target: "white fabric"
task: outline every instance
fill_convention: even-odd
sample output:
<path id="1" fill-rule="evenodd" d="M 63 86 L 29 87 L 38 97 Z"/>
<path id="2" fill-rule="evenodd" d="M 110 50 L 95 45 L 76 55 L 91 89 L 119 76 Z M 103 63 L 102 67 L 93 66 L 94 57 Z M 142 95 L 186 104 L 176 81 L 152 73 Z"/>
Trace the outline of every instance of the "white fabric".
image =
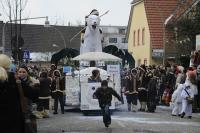
<path id="1" fill-rule="evenodd" d="M 182 109 L 181 113 L 185 112 L 186 116 L 192 116 L 192 104 L 188 104 L 188 101 L 184 99 L 182 102 Z"/>
<path id="2" fill-rule="evenodd" d="M 192 89 L 193 95 L 198 95 L 198 89 L 196 85 L 191 83 L 191 82 L 188 78 L 188 81 L 187 79 L 185 83 L 189 85 L 190 85 L 191 89 Z"/>
<path id="3" fill-rule="evenodd" d="M 80 47 L 81 54 L 83 54 L 89 52 L 102 52 L 102 43 L 101 45 L 102 36 L 100 32 L 99 26 L 100 24 L 100 17 L 95 15 L 88 15 L 90 16 L 86 19 L 87 25 L 86 30 L 84 36 L 84 42 L 85 43 L 81 44 L 81 49 Z M 91 26 L 95 25 L 96 27 L 95 29 Z"/>
<path id="4" fill-rule="evenodd" d="M 194 93 L 192 88 L 193 86 L 188 82 L 187 81 L 184 85 L 184 89 L 183 89 L 181 94 L 182 100 L 182 109 L 181 113 L 185 112 L 186 116 L 192 116 L 192 104 L 189 104 L 186 98 L 189 97 L 190 94 L 191 99 L 192 98 L 194 98 Z M 187 86 L 190 86 L 188 89 Z M 189 94 L 188 96 L 187 91 Z M 186 88 L 187 92 L 185 90 Z"/>
<path id="5" fill-rule="evenodd" d="M 173 115 L 177 115 L 181 114 L 182 104 L 182 97 L 181 96 L 183 88 L 184 90 L 184 86 L 185 85 L 182 84 L 178 85 L 178 87 L 174 92 L 172 96 L 172 101 L 174 105 L 173 110 L 172 108 L 172 113 Z"/>

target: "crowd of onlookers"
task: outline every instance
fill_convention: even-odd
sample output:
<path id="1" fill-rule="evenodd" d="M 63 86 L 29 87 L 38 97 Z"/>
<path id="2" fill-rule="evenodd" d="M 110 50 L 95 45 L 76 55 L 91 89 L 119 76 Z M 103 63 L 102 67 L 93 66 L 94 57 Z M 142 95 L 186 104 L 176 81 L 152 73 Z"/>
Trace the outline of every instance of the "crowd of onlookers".
<path id="1" fill-rule="evenodd" d="M 61 71 L 57 69 L 55 65 L 52 64 L 51 68 L 49 70 L 46 68 L 39 68 L 35 66 L 28 66 L 24 64 L 16 65 L 12 64 L 11 59 L 7 56 L 3 54 L 0 54 L 0 109 L 1 107 L 0 114 L 1 132 L 7 132 L 12 133 L 10 132 L 29 133 L 37 133 L 37 127 L 36 118 L 45 118 L 49 117 L 49 108 L 50 98 L 53 97 L 54 101 L 54 110 L 53 114 L 58 114 L 58 102 L 60 102 L 61 109 L 61 113 L 64 114 L 65 86 L 65 82 L 64 77 Z M 37 104 L 37 111 L 33 113 L 33 103 Z"/>
<path id="2" fill-rule="evenodd" d="M 182 117 L 186 115 L 191 117 L 191 109 L 193 106 L 193 111 L 199 111 L 200 107 L 200 96 L 197 91 L 200 91 L 200 66 L 194 67 L 185 68 L 179 65 L 169 65 L 165 66 L 148 66 L 142 65 L 139 67 L 131 69 L 124 69 L 121 74 L 122 80 L 123 91 L 126 96 L 128 105 L 128 111 L 137 111 L 138 99 L 140 103 L 140 111 L 144 111 L 153 112 L 155 111 L 157 105 L 162 105 L 171 106 L 173 109 L 172 116 L 178 115 Z M 189 98 L 191 103 L 188 105 Z"/>

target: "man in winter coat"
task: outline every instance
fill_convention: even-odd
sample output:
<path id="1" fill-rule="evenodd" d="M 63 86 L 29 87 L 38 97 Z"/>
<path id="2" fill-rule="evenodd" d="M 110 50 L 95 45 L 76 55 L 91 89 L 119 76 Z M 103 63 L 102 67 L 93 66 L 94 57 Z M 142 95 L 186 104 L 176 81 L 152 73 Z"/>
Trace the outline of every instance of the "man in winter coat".
<path id="1" fill-rule="evenodd" d="M 39 98 L 38 103 L 38 107 L 37 111 L 38 109 L 37 115 L 36 113 L 37 118 L 48 118 L 49 116 L 49 108 L 50 94 L 51 80 L 52 79 L 48 78 L 48 73 L 44 71 L 42 72 L 41 72 L 39 80 L 40 82 Z"/>
<path id="2" fill-rule="evenodd" d="M 125 94 L 127 99 L 128 107 L 128 111 L 131 111 L 131 107 L 132 107 L 132 111 L 135 112 L 137 111 L 137 107 L 138 93 L 138 84 L 139 86 L 138 79 L 137 71 L 136 69 L 132 69 L 130 74 L 128 74 L 130 75 L 126 77 L 125 84 Z"/>
<path id="3" fill-rule="evenodd" d="M 157 92 L 157 77 L 154 77 L 153 74 L 150 76 L 151 78 L 148 84 L 147 95 L 147 106 L 148 112 L 155 112 L 156 108 L 156 104 L 157 100 L 156 102 Z"/>
<path id="4" fill-rule="evenodd" d="M 58 111 L 58 101 L 60 102 L 61 112 L 63 115 L 64 113 L 64 100 L 65 84 L 65 78 L 63 78 L 62 79 L 61 74 L 59 70 L 55 70 L 53 73 L 53 80 L 51 86 L 52 92 L 52 96 L 54 99 L 54 114 L 58 114 L 57 109 Z"/>
<path id="5" fill-rule="evenodd" d="M 108 87 L 108 83 L 107 80 L 103 80 L 101 84 L 101 87 L 97 89 L 95 93 L 94 94 L 94 98 L 97 98 L 99 102 L 99 105 L 102 111 L 103 115 L 103 121 L 105 125 L 105 127 L 109 127 L 109 126 L 111 123 L 111 116 L 109 108 L 111 106 L 112 96 L 112 95 L 116 97 L 119 101 L 122 101 L 121 98 L 113 88 Z"/>

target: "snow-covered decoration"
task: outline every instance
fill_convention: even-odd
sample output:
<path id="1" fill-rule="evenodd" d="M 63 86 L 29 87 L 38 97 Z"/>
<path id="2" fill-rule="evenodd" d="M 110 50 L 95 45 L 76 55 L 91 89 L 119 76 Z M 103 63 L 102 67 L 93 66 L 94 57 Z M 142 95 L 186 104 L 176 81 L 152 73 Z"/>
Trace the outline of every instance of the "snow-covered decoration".
<path id="1" fill-rule="evenodd" d="M 81 54 L 89 52 L 102 52 L 102 43 L 101 45 L 102 36 L 100 32 L 100 27 L 99 29 L 100 21 L 100 17 L 96 15 L 89 15 L 86 19 L 87 26 L 86 29 L 84 36 L 84 41 L 81 45 L 80 52 Z"/>

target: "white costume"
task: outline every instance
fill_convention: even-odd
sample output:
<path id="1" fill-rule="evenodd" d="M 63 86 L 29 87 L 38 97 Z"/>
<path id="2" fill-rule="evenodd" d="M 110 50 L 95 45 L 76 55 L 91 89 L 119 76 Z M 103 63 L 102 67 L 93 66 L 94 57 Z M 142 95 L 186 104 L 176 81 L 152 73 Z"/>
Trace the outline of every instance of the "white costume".
<path id="1" fill-rule="evenodd" d="M 182 106 L 182 99 L 181 95 L 182 91 L 184 88 L 184 84 L 179 84 L 178 87 L 174 92 L 172 96 L 172 103 L 174 103 L 174 106 L 172 111 L 172 115 L 180 115 L 181 114 Z"/>
<path id="2" fill-rule="evenodd" d="M 187 82 L 184 84 L 184 89 L 183 89 L 181 94 L 182 100 L 182 109 L 181 113 L 185 113 L 187 117 L 188 116 L 192 116 L 192 104 L 189 104 L 187 100 L 187 96 L 188 97 L 194 98 L 194 90 L 193 92 L 194 88 L 192 87 L 194 87 L 191 83 Z"/>
<path id="3" fill-rule="evenodd" d="M 101 45 L 102 36 L 100 32 L 100 27 L 99 29 L 100 21 L 100 17 L 96 15 L 89 15 L 87 19 L 86 18 L 87 25 L 86 30 L 84 36 L 84 43 L 81 44 L 81 46 L 80 50 L 81 54 L 89 52 L 102 52 L 102 43 Z"/>

